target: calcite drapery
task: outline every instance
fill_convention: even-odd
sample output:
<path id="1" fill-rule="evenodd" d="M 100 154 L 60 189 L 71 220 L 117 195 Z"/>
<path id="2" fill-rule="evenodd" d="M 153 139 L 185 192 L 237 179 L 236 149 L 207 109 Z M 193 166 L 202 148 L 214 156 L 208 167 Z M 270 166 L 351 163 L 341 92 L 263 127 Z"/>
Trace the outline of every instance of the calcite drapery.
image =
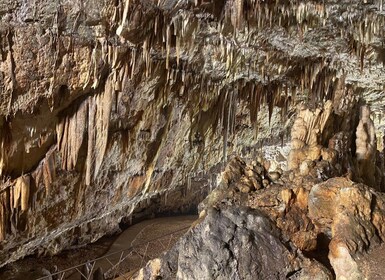
<path id="1" fill-rule="evenodd" d="M 384 52 L 382 44 L 384 19 L 378 2 L 364 4 L 357 0 L 349 2 L 285 1 L 146 1 L 80 1 L 14 0 L 0 6 L 1 21 L 0 28 L 0 91 L 0 166 L 1 180 L 14 182 L 22 175 L 31 177 L 31 198 L 35 206 L 25 211 L 27 227 L 13 231 L 7 222 L 4 236 L 8 244 L 0 258 L 2 264 L 37 250 L 56 252 L 77 242 L 84 243 L 97 239 L 106 232 L 114 231 L 122 218 L 165 192 L 186 194 L 178 201 L 174 200 L 175 208 L 183 208 L 209 189 L 209 184 L 196 185 L 196 181 L 210 170 L 220 171 L 217 164 L 233 153 L 243 152 L 253 157 L 257 148 L 255 137 L 276 143 L 284 137 L 293 115 L 293 105 L 300 101 L 314 105 L 332 99 L 339 92 L 363 96 L 369 103 L 378 102 L 382 91 Z M 320 157 L 333 163 L 334 154 L 324 147 Z M 312 168 L 309 160 L 301 169 L 304 174 Z M 318 148 L 311 150 L 311 160 L 319 156 Z M 5 217 L 10 218 L 10 208 L 4 204 Z M 23 252 L 12 250 L 24 243 Z M 78 241 L 74 235 L 82 235 Z"/>

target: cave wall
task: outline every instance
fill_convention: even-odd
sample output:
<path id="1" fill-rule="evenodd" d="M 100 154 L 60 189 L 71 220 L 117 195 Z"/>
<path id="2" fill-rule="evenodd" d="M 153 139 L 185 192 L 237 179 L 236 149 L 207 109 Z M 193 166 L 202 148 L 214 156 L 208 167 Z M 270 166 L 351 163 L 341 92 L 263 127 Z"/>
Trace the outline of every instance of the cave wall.
<path id="1" fill-rule="evenodd" d="M 331 99 L 336 111 L 343 110 L 345 100 L 362 98 L 379 112 L 382 103 L 379 97 L 383 91 L 384 31 L 382 1 L 258 1 L 254 0 L 202 1 L 147 1 L 94 0 L 86 1 L 4 1 L 0 2 L 0 85 L 0 174 L 1 178 L 0 199 L 0 265 L 32 253 L 56 253 L 69 246 L 93 241 L 105 234 L 117 231 L 119 222 L 130 219 L 135 211 L 144 216 L 150 211 L 185 211 L 198 203 L 216 183 L 216 175 L 221 169 L 222 163 L 233 153 L 254 156 L 263 143 L 282 144 L 297 104 L 303 101 L 311 106 Z"/>

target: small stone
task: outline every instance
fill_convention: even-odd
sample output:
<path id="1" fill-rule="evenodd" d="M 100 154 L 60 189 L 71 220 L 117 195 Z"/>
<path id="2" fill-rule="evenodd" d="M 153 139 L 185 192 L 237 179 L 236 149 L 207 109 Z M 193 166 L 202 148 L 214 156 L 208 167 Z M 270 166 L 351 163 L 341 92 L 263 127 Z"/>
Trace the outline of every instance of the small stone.
<path id="1" fill-rule="evenodd" d="M 288 205 L 290 201 L 292 198 L 293 193 L 291 189 L 284 189 L 281 191 L 281 195 L 282 201 L 286 204 L 284 205 Z"/>
<path id="2" fill-rule="evenodd" d="M 246 176 L 251 177 L 255 176 L 258 173 L 253 169 L 255 168 L 249 165 L 247 165 L 245 169 L 245 174 Z"/>
<path id="3" fill-rule="evenodd" d="M 270 162 L 270 166 L 268 170 L 270 172 L 276 171 L 279 167 L 279 165 L 275 160 L 271 160 Z"/>
<path id="4" fill-rule="evenodd" d="M 292 149 L 302 149 L 304 146 L 304 142 L 298 139 L 293 139 L 291 142 Z"/>
<path id="5" fill-rule="evenodd" d="M 256 164 L 263 164 L 264 161 L 262 157 L 261 156 L 257 156 L 256 160 Z"/>
<path id="6" fill-rule="evenodd" d="M 250 177 L 249 179 L 252 184 L 252 185 L 256 191 L 257 190 L 262 189 L 262 185 L 261 185 L 260 181 L 259 181 L 254 177 Z"/>
<path id="7" fill-rule="evenodd" d="M 327 161 L 331 163 L 334 163 L 336 158 L 336 151 L 335 151 L 332 149 L 331 149 L 325 148 L 327 149 L 322 149 L 321 153 L 322 159 Z"/>
<path id="8" fill-rule="evenodd" d="M 262 183 L 264 187 L 268 187 L 270 183 L 267 179 L 263 179 Z"/>
<path id="9" fill-rule="evenodd" d="M 239 184 L 238 188 L 240 192 L 245 193 L 249 193 L 251 190 L 250 186 L 246 185 L 242 185 L 244 184 L 240 185 Z"/>
<path id="10" fill-rule="evenodd" d="M 303 161 L 300 165 L 299 170 L 301 175 L 304 176 L 308 175 L 310 172 L 310 170 L 313 165 L 311 160 L 307 160 Z"/>
<path id="11" fill-rule="evenodd" d="M 277 181 L 281 176 L 282 175 L 278 172 L 274 171 L 273 172 L 269 172 L 269 174 L 270 178 L 274 181 Z"/>
<path id="12" fill-rule="evenodd" d="M 288 176 L 288 177 L 290 181 L 294 181 L 295 177 L 294 173 L 292 172 L 290 172 Z"/>
<path id="13" fill-rule="evenodd" d="M 319 160 L 321 156 L 321 146 L 317 145 L 318 146 L 309 147 L 308 151 L 307 152 L 307 158 L 311 160 Z"/>
<path id="14" fill-rule="evenodd" d="M 265 160 L 263 163 L 263 166 L 265 170 L 269 170 L 271 163 L 269 160 Z"/>

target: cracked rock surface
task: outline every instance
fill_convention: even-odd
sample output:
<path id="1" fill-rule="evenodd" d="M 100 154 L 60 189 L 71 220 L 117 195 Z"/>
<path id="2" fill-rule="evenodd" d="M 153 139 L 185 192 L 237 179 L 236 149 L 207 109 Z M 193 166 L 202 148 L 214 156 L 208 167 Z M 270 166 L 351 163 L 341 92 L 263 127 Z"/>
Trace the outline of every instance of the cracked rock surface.
<path id="1" fill-rule="evenodd" d="M 292 128 L 291 150 L 288 157 L 288 171 L 270 171 L 272 163 L 261 158 L 248 162 L 236 157 L 229 161 L 222 174 L 220 184 L 199 204 L 200 218 L 185 236 L 169 252 L 157 259 L 150 262 L 136 275 L 136 279 L 185 279 L 191 277 L 195 279 L 364 279 L 370 279 L 379 270 L 369 265 L 376 263 L 373 257 L 380 255 L 378 249 L 384 240 L 385 198 L 380 185 L 369 186 L 373 181 L 382 182 L 381 172 L 368 180 L 366 176 L 360 177 L 361 154 L 349 149 L 344 151 L 343 146 L 355 144 L 354 138 L 361 138 L 360 134 L 338 124 L 339 114 L 326 103 L 323 108 L 312 110 L 302 108 L 299 112 Z M 382 166 L 383 153 L 376 150 L 366 160 Z M 362 123 L 362 113 L 355 124 L 348 120 L 349 125 L 361 127 Z M 371 148 L 373 138 L 367 137 L 365 147 Z M 336 145 L 335 141 L 342 133 L 344 142 Z M 335 161 L 342 152 L 345 161 Z M 300 164 L 289 164 L 295 159 L 297 163 L 298 156 Z M 327 124 L 333 118 L 333 127 Z M 351 111 L 351 119 L 356 118 Z"/>
<path id="2" fill-rule="evenodd" d="M 66 248 L 92 242 L 107 234 L 119 231 L 119 223 L 126 224 L 155 212 L 186 212 L 194 208 L 217 184 L 217 178 L 227 160 L 236 154 L 255 159 L 262 144 L 279 145 L 284 142 L 295 119 L 297 105 L 306 107 L 295 124 L 297 132 L 292 134 L 292 151 L 287 165 L 296 180 L 310 175 L 317 184 L 333 176 L 345 176 L 379 190 L 383 189 L 383 160 L 374 148 L 380 141 L 376 142 L 372 129 L 382 127 L 383 91 L 385 51 L 384 46 L 384 13 L 382 0 L 273 1 L 241 0 L 214 1 L 166 0 L 113 0 L 37 1 L 0 0 L 0 266 L 31 254 L 55 254 Z M 264 167 L 269 174 L 262 178 L 245 177 L 238 183 L 242 193 L 264 189 L 283 173 L 272 165 Z M 375 119 L 369 120 L 365 104 L 370 106 Z M 377 129 L 377 141 L 383 132 Z"/>

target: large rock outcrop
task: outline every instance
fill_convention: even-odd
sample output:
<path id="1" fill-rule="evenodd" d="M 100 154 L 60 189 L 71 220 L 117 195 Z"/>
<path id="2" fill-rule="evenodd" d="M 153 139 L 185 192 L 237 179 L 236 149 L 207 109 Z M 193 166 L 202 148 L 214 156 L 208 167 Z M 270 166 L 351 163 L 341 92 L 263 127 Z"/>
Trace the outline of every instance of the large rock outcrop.
<path id="1" fill-rule="evenodd" d="M 304 279 L 308 278 L 323 280 L 332 279 L 331 273 L 316 261 L 311 261 L 300 255 L 281 238 L 280 232 L 268 217 L 258 211 L 245 208 L 235 208 L 230 206 L 217 209 L 210 208 L 205 218 L 179 241 L 177 245 L 162 258 L 151 261 L 135 278 L 140 279 L 176 279 Z M 157 266 L 152 265 L 157 262 Z"/>
<path id="2" fill-rule="evenodd" d="M 366 277 L 360 266 L 360 258 L 385 240 L 384 224 L 385 220 L 385 195 L 363 184 L 355 183 L 344 177 L 335 177 L 313 186 L 314 181 L 309 180 L 300 184 L 287 182 L 282 184 L 270 183 L 267 187 L 246 192 L 241 186 L 245 176 L 259 180 L 262 174 L 258 170 L 258 166 L 253 166 L 235 157 L 229 164 L 224 172 L 221 185 L 211 193 L 201 206 L 200 221 L 168 252 L 158 259 L 151 261 L 137 274 L 135 279 L 293 279 L 362 279 Z M 254 172 L 252 176 L 250 170 Z"/>
<path id="3" fill-rule="evenodd" d="M 292 128 L 292 149 L 288 155 L 288 171 L 272 172 L 268 170 L 273 164 L 261 158 L 247 163 L 239 157 L 232 158 L 223 171 L 220 184 L 200 204 L 200 220 L 169 253 L 158 259 L 156 269 L 151 262 L 137 274 L 137 279 L 149 279 L 156 276 L 167 279 L 185 279 L 191 277 L 195 279 L 290 279 L 332 279 L 333 275 L 337 280 L 363 279 L 367 276 L 360 266 L 360 258 L 385 241 L 385 196 L 375 182 L 381 182 L 383 175 L 379 172 L 370 180 L 362 173 L 361 150 L 367 149 L 365 159 L 379 169 L 378 162 L 381 153 L 374 148 L 375 136 L 367 107 L 363 105 L 360 116 L 355 116 L 353 109 L 350 115 L 343 118 L 332 104 L 327 102 L 323 108 L 312 110 L 301 108 Z M 245 263 L 248 270 L 239 265 L 234 268 L 234 263 Z M 335 160 L 341 155 L 345 157 L 345 161 Z M 280 255 L 280 261 L 273 259 L 276 254 Z M 354 101 L 349 108 L 357 108 Z M 362 183 L 374 184 L 373 188 Z M 363 138 L 363 132 L 371 135 Z M 219 274 L 209 274 L 216 271 L 217 266 Z M 270 259 L 269 266 L 263 261 Z M 353 147 L 356 143 L 356 150 L 345 147 Z"/>
<path id="4" fill-rule="evenodd" d="M 384 224 L 385 220 L 385 195 L 376 192 L 364 185 L 360 184 L 356 184 L 345 178 L 333 178 L 312 188 L 309 194 L 308 207 L 309 211 L 309 215 L 318 230 L 330 238 L 329 251 L 329 259 L 338 279 L 357 279 L 364 278 L 357 263 L 357 258 L 370 248 L 373 248 L 385 240 Z"/>

